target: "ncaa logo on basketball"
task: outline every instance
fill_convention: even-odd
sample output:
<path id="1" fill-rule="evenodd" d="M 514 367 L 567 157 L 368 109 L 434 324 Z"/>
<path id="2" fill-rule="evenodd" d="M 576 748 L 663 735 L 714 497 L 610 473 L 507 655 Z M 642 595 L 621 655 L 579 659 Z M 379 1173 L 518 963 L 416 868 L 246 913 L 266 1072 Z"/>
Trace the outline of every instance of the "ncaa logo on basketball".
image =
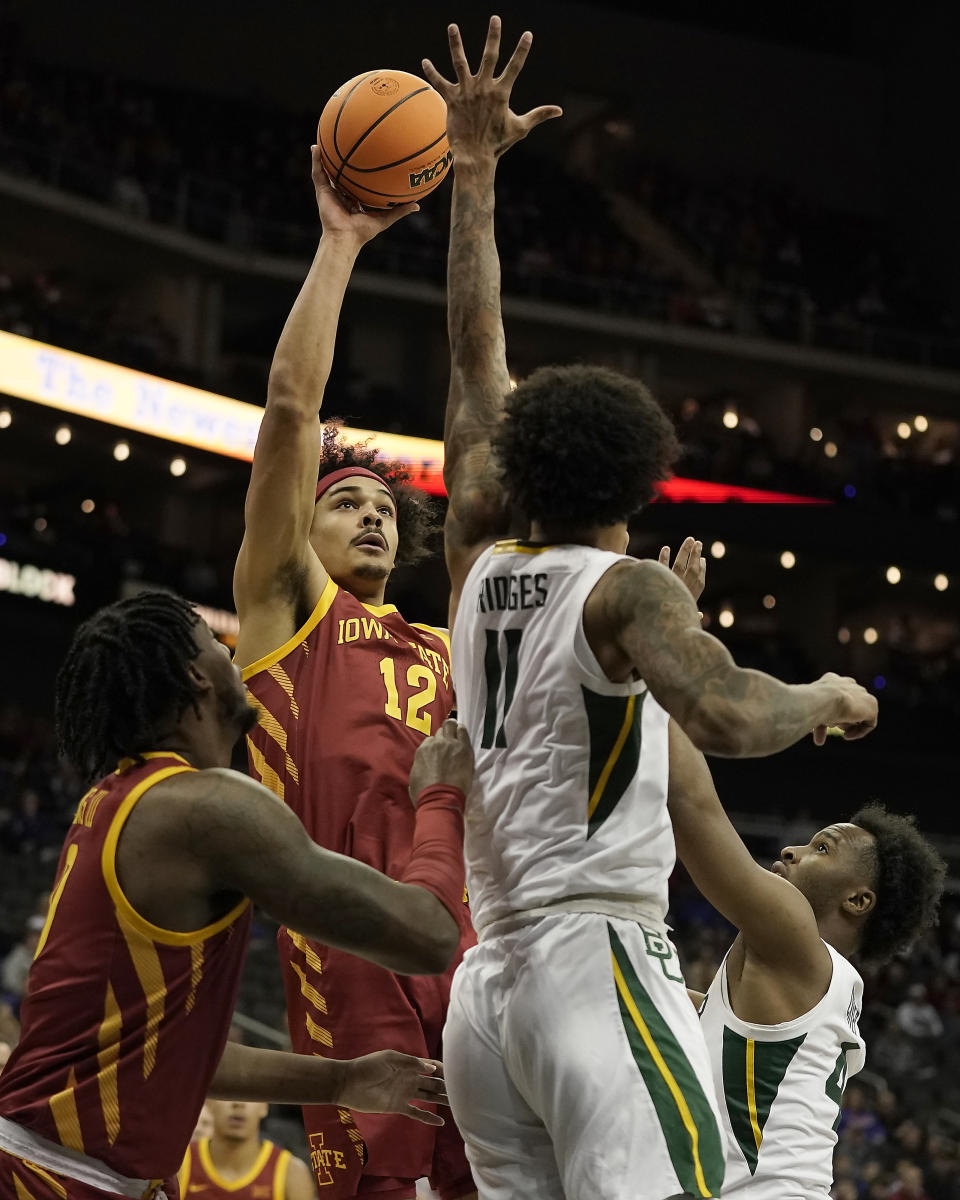
<path id="1" fill-rule="evenodd" d="M 453 157 L 452 151 L 448 151 L 433 164 L 419 171 L 410 171 L 409 176 L 409 185 L 411 189 L 434 181 L 445 171 L 452 161 Z"/>
<path id="2" fill-rule="evenodd" d="M 380 75 L 382 76 L 376 76 L 369 81 L 369 85 L 376 95 L 383 96 L 390 95 L 396 93 L 399 89 L 400 85 L 397 79 L 390 76 Z"/>

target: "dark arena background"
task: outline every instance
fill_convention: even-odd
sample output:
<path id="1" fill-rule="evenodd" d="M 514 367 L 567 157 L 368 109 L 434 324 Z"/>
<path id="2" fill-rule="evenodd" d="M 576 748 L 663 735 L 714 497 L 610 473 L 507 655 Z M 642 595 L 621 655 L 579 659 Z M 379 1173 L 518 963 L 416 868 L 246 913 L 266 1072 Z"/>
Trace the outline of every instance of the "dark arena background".
<path id="1" fill-rule="evenodd" d="M 530 27 L 536 44 L 517 91 L 518 106 L 559 102 L 566 113 L 508 156 L 497 171 L 497 215 L 510 372 L 520 379 L 544 362 L 601 362 L 642 377 L 674 416 L 684 450 L 676 478 L 634 524 L 631 553 L 647 557 L 693 533 L 710 556 L 703 619 L 743 663 L 801 682 L 828 670 L 854 675 L 879 697 L 880 729 L 863 743 L 804 744 L 768 760 L 712 762 L 721 797 L 761 861 L 873 798 L 916 816 L 950 864 L 940 923 L 907 955 L 866 977 L 867 1067 L 846 1092 L 835 1164 L 837 1200 L 960 1197 L 960 757 L 960 238 L 960 182 L 951 134 L 957 110 L 953 27 L 945 6 L 807 5 L 581 4 L 533 1 L 503 10 L 505 44 Z M 80 786 L 54 754 L 51 723 L 54 675 L 76 623 L 99 606 L 146 586 L 169 586 L 197 602 L 228 645 L 236 631 L 230 577 L 242 530 L 243 499 L 272 350 L 320 235 L 308 158 L 320 110 L 337 84 L 374 66 L 419 72 L 422 56 L 447 64 L 445 23 L 458 20 L 470 47 L 482 36 L 489 9 L 471 0 L 404 6 L 369 0 L 362 12 L 298 0 L 200 0 L 194 4 L 0 3 L 0 960 L 0 1042 L 14 1043 L 25 964 Z M 325 411 L 372 435 L 442 501 L 440 435 L 447 380 L 444 274 L 450 183 L 364 251 L 347 297 Z M 284 1045 L 286 1035 L 272 924 L 258 920 L 237 1016 L 237 1035 L 257 1045 Z M 709 983 L 732 935 L 677 871 L 671 913 L 692 988 Z M 446 623 L 446 576 L 440 557 L 397 576 L 387 597 L 422 620 Z M 298 1149 L 297 1110 L 273 1110 L 273 1135 Z"/>

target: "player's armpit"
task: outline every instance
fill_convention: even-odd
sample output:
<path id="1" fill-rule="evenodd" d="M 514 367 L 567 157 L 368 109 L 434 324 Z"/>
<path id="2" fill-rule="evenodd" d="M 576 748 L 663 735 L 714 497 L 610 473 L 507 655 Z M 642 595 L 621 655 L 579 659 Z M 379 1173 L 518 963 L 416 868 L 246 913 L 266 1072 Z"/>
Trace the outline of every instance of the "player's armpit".
<path id="1" fill-rule="evenodd" d="M 166 851 L 175 860 L 193 861 L 209 896 L 245 895 L 285 925 L 318 941 L 358 955 L 397 973 L 436 974 L 446 969 L 460 940 L 456 921 L 438 899 L 424 888 L 398 883 L 362 863 L 323 849 L 313 843 L 296 816 L 267 789 L 235 771 L 217 769 L 178 776 L 165 785 L 166 816 L 157 852 Z"/>
<path id="2" fill-rule="evenodd" d="M 839 686 L 823 681 L 807 685 L 789 685 L 761 672 L 739 667 L 721 641 L 702 630 L 696 606 L 687 588 L 663 565 L 650 559 L 613 566 L 597 584 L 584 606 L 584 630 L 599 661 L 604 665 L 612 662 L 624 671 L 632 667 L 646 682 L 653 696 L 683 728 L 697 747 L 706 753 L 730 757 L 764 756 L 787 748 L 820 725 L 833 723 L 843 711 Z"/>
<path id="3" fill-rule="evenodd" d="M 702 895 L 741 932 L 748 951 L 759 960 L 807 980 L 824 971 L 829 982 L 831 968 L 829 955 L 821 940 L 812 907 L 797 888 L 756 864 L 722 808 L 705 758 L 674 720 L 669 727 L 669 807 L 678 855 Z"/>

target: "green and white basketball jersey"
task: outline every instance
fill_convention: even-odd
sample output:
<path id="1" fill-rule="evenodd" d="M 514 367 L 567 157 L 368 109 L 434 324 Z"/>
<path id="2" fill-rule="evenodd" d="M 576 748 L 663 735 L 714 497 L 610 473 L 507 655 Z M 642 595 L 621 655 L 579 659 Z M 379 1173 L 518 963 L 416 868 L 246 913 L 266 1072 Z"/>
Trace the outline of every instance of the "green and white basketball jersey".
<path id="1" fill-rule="evenodd" d="M 858 1030 L 864 982 L 851 964 L 828 945 L 834 971 L 827 993 L 813 1009 L 793 1021 L 775 1025 L 757 1025 L 739 1019 L 730 1008 L 725 958 L 709 989 L 700 1014 L 723 1119 L 726 1147 L 724 1200 L 732 1197 L 753 1200 L 827 1200 L 833 1180 L 832 1159 L 837 1139 L 841 1100 L 846 1081 L 864 1067 L 866 1046 Z"/>
<path id="2" fill-rule="evenodd" d="M 544 546 L 512 541 L 498 543 L 480 555 L 466 579 L 452 634 L 452 668 L 459 720 L 469 733 L 476 759 L 475 781 L 466 808 L 465 855 L 471 912 L 478 933 L 514 914 L 577 897 L 615 897 L 644 904 L 652 920 L 662 920 L 667 910 L 667 882 L 675 862 L 675 845 L 667 808 L 668 717 L 640 679 L 618 684 L 607 679 L 589 646 L 583 627 L 583 605 L 599 579 L 625 557 L 583 545 Z"/>

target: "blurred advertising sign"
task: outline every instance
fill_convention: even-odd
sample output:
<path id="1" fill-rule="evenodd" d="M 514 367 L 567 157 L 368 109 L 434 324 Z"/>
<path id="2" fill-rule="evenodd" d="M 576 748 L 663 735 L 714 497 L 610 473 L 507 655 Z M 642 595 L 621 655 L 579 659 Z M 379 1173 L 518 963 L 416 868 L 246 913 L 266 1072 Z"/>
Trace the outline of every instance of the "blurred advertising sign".
<path id="1" fill-rule="evenodd" d="M 5 592 L 69 607 L 75 604 L 74 588 L 76 581 L 74 576 L 27 563 L 23 564 L 0 558 L 0 592 Z"/>
<path id="2" fill-rule="evenodd" d="M 63 349 L 0 330 L 0 393 L 213 453 L 251 461 L 263 410 L 258 406 Z M 434 496 L 443 496 L 443 447 L 440 441 L 379 431 L 344 427 L 344 436 L 353 441 L 373 440 L 384 458 L 402 461 L 408 468 L 413 483 Z M 821 504 L 827 501 L 773 491 L 675 477 L 659 488 L 660 499 L 679 502 Z"/>

